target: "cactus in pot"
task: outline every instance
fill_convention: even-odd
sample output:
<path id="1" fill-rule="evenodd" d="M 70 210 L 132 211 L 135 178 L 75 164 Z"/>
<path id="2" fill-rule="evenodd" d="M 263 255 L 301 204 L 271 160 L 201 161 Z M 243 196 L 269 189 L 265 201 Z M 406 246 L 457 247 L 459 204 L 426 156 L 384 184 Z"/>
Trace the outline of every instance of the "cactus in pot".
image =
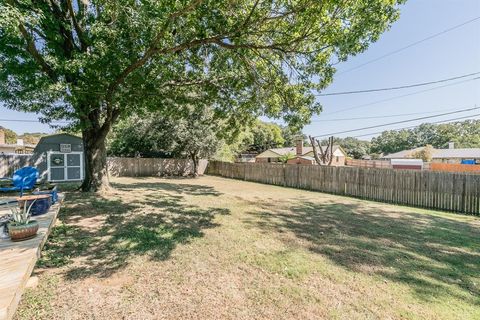
<path id="1" fill-rule="evenodd" d="M 39 226 L 38 222 L 34 220 L 30 220 L 31 214 L 30 212 L 33 204 L 36 201 L 34 201 L 28 206 L 23 206 L 23 208 L 11 207 L 10 209 L 12 216 L 12 220 L 9 224 L 8 228 L 10 237 L 12 241 L 19 241 L 34 238 L 38 232 Z"/>

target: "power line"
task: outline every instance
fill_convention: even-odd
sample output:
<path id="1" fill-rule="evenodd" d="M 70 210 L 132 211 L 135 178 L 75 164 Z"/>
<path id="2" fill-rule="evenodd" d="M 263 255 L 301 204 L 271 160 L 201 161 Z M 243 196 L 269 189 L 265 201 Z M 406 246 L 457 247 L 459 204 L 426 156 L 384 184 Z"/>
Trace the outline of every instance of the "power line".
<path id="1" fill-rule="evenodd" d="M 446 82 L 459 79 L 464 78 L 475 75 L 480 74 L 480 72 L 472 73 L 454 77 L 450 78 L 433 81 L 407 85 L 393 87 L 381 88 L 361 90 L 352 91 L 338 92 L 328 93 L 316 94 L 316 96 L 328 96 L 347 95 L 352 94 L 367 93 L 385 91 L 397 90 L 429 85 L 434 84 Z"/>
<path id="2" fill-rule="evenodd" d="M 367 127 L 360 128 L 348 130 L 336 132 L 323 135 L 315 136 L 316 137 L 324 137 L 333 136 L 333 135 L 346 133 L 359 131 L 376 128 L 386 126 L 398 124 L 415 121 L 427 119 L 453 114 L 459 113 L 466 112 L 478 109 L 477 107 L 473 107 L 473 108 L 464 109 L 451 112 L 444 113 L 435 115 L 416 118 L 405 120 L 393 122 L 385 124 L 376 125 Z"/>
<path id="3" fill-rule="evenodd" d="M 464 80 L 453 83 L 443 85 L 410 93 L 383 99 L 368 103 L 355 106 L 351 107 L 344 108 L 325 114 L 327 115 L 340 113 L 342 112 L 351 110 L 365 107 L 377 104 L 384 102 L 390 101 L 401 98 L 418 94 L 435 90 L 464 83 L 477 80 L 480 79 L 480 77 L 474 77 L 476 78 L 468 79 Z"/>
<path id="4" fill-rule="evenodd" d="M 444 30 L 412 43 L 408 45 L 395 50 L 378 57 L 356 66 L 345 70 L 338 73 L 337 76 L 347 73 L 360 68 L 364 66 L 375 62 L 383 59 L 387 57 L 395 54 L 422 43 L 449 32 L 476 21 L 480 19 L 480 16 L 467 21 Z"/>
<path id="5" fill-rule="evenodd" d="M 379 116 L 358 117 L 344 118 L 321 119 L 316 119 L 310 121 L 312 122 L 322 122 L 341 121 L 360 120 L 369 119 L 390 118 L 398 117 L 415 115 L 428 114 L 437 113 L 435 112 L 451 111 L 458 110 L 456 109 L 443 109 L 434 111 L 426 112 L 422 112 L 410 113 L 398 114 Z"/>
<path id="6" fill-rule="evenodd" d="M 0 119 L 1 122 L 27 122 L 38 123 L 41 121 L 36 120 L 24 119 Z M 68 123 L 70 122 L 64 121 L 53 121 L 50 123 Z"/>
<path id="7" fill-rule="evenodd" d="M 474 114 L 476 115 L 465 116 L 457 118 L 432 122 L 429 122 L 429 124 L 439 124 L 452 122 L 460 120 L 468 119 L 474 117 L 480 116 L 480 114 Z M 380 134 L 388 130 L 384 130 L 382 131 L 374 132 L 372 133 L 364 134 L 353 136 L 353 138 L 356 138 L 368 136 L 378 134 Z M 387 131 L 396 131 L 408 129 L 416 128 L 422 125 L 422 124 L 418 125 L 394 129 L 390 129 Z"/>

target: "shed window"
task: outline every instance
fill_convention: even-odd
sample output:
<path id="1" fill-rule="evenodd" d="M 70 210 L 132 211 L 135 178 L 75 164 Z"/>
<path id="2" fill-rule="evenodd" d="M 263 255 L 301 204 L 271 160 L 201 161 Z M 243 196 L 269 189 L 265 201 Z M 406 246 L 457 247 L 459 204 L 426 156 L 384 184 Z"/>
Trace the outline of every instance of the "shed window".
<path id="1" fill-rule="evenodd" d="M 47 160 L 48 170 L 48 181 L 78 181 L 83 179 L 84 166 L 83 161 L 83 152 L 62 153 L 60 152 L 48 152 Z"/>

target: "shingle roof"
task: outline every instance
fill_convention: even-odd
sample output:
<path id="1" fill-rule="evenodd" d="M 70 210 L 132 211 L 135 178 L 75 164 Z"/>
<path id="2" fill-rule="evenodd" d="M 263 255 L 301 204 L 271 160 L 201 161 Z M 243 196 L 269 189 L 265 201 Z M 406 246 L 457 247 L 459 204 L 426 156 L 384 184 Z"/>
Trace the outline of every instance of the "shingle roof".
<path id="1" fill-rule="evenodd" d="M 275 153 L 281 156 L 285 155 L 290 154 L 296 155 L 296 147 L 287 147 L 285 148 L 275 148 L 269 149 L 266 151 L 270 151 Z M 311 147 L 303 147 L 303 154 L 301 155 L 304 155 L 308 153 L 313 151 L 313 148 Z M 340 146 L 338 145 L 334 145 L 333 147 L 333 151 L 337 150 Z M 322 146 L 322 148 L 325 152 L 326 149 L 326 146 Z M 262 153 L 258 155 L 260 156 Z"/>
<path id="2" fill-rule="evenodd" d="M 408 150 L 404 150 L 394 153 L 383 156 L 383 158 L 389 159 L 404 158 L 408 158 L 410 154 L 411 154 L 415 152 L 420 151 L 425 147 L 418 147 L 420 148 L 416 148 Z"/>
<path id="3" fill-rule="evenodd" d="M 480 148 L 463 148 L 459 149 L 435 149 L 433 157 L 436 158 L 480 158 Z"/>
<path id="4" fill-rule="evenodd" d="M 434 149 L 433 151 L 432 158 L 474 158 L 480 158 L 480 148 L 459 148 L 457 149 Z M 423 147 L 413 149 L 400 151 L 400 152 L 390 154 L 383 157 L 383 158 L 388 159 L 395 159 L 408 158 L 409 155 L 415 152 L 419 151 L 423 149 Z"/>
<path id="5" fill-rule="evenodd" d="M 280 155 L 285 155 L 290 153 L 292 154 L 296 154 L 296 148 L 294 147 L 288 147 L 284 148 L 273 148 L 268 150 L 276 153 Z M 303 147 L 304 154 L 305 153 L 312 151 L 312 147 Z M 308 152 L 307 150 L 308 148 Z"/>

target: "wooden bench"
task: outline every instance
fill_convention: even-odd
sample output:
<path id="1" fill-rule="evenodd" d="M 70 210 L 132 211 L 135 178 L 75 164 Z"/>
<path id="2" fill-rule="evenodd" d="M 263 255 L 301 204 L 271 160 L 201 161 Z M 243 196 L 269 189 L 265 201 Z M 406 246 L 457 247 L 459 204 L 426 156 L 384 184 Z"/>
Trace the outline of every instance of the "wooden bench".
<path id="1" fill-rule="evenodd" d="M 13 242 L 8 239 L 4 240 L 0 239 L 0 320 L 11 319 L 15 312 L 28 280 L 32 272 L 36 262 L 40 255 L 41 250 L 46 241 L 55 222 L 60 208 L 61 200 L 54 204 L 46 214 L 34 217 L 39 223 L 39 230 L 37 236 L 32 239 L 19 242 Z M 2 208 L 0 215 L 4 213 Z"/>

